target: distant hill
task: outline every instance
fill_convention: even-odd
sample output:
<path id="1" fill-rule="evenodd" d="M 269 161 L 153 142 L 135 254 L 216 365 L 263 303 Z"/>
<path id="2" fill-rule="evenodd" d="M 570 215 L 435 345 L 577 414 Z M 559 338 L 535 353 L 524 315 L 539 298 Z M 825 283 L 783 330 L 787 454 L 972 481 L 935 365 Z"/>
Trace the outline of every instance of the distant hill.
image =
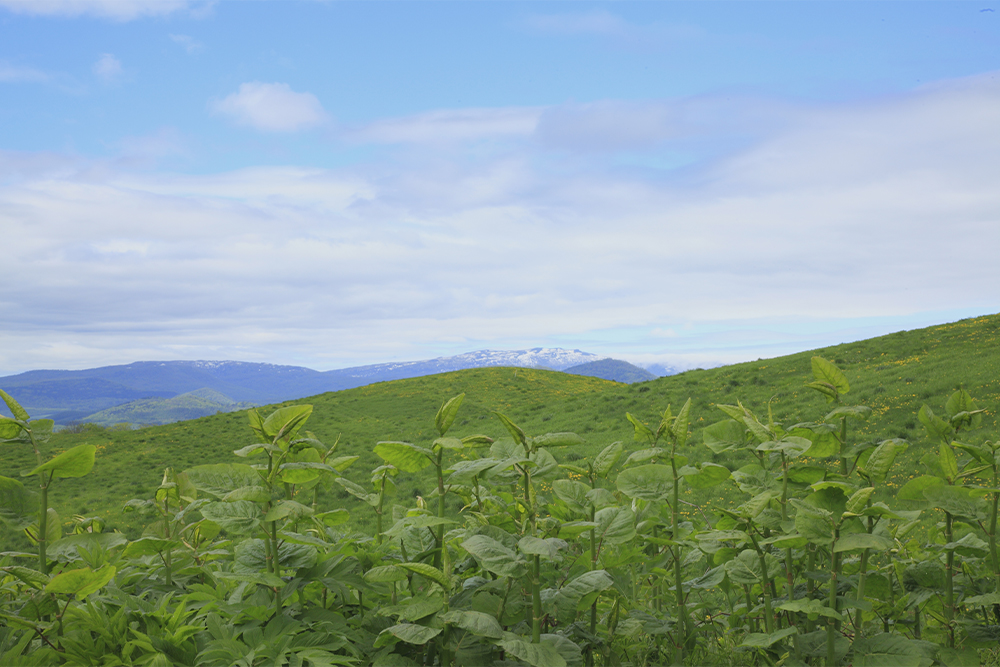
<path id="1" fill-rule="evenodd" d="M 132 413 L 133 419 L 117 419 L 134 423 L 164 423 L 165 415 L 186 415 L 175 419 L 185 419 L 214 413 L 210 406 L 201 406 L 199 414 L 184 411 L 197 408 L 187 399 L 176 404 L 157 402 L 204 389 L 212 389 L 230 401 L 258 405 L 294 399 L 326 392 L 345 390 L 385 381 L 411 378 L 473 368 L 506 366 L 561 370 L 599 360 L 598 355 L 581 351 L 556 348 L 535 348 L 526 350 L 506 351 L 486 350 L 422 361 L 385 363 L 322 372 L 302 367 L 234 361 L 150 361 L 75 371 L 37 370 L 0 378 L 0 387 L 9 393 L 38 418 L 51 418 L 61 425 L 92 420 L 103 422 Z M 130 405 L 114 413 L 107 409 Z M 139 418 L 147 415 L 160 415 L 154 418 Z"/>
<path id="2" fill-rule="evenodd" d="M 609 358 L 565 368 L 566 373 L 593 377 L 625 383 L 641 382 L 656 379 L 656 375 L 644 369 L 621 360 Z"/>
<path id="3" fill-rule="evenodd" d="M 461 436 L 478 433 L 499 439 L 509 434 L 493 412 L 502 411 L 530 434 L 565 431 L 578 432 L 587 443 L 555 451 L 558 461 L 571 463 L 594 456 L 610 443 L 622 440 L 627 452 L 647 446 L 635 440 L 626 412 L 654 426 L 668 404 L 676 410 L 691 397 L 692 435 L 684 453 L 694 464 L 708 459 L 735 469 L 754 460 L 750 453 L 716 455 L 701 445 L 704 427 L 728 418 L 716 405 L 741 403 L 759 415 L 785 425 L 821 420 L 831 409 L 822 395 L 803 386 L 813 380 L 810 357 L 817 354 L 837 364 L 851 384 L 844 404 L 870 406 L 872 418 L 850 422 L 852 442 L 879 442 L 887 438 L 903 438 L 911 444 L 877 493 L 881 500 L 922 469 L 921 459 L 937 462 L 937 444 L 927 438 L 916 414 L 925 402 L 938 414 L 957 385 L 963 385 L 986 411 L 981 429 L 971 433 L 974 443 L 996 438 L 1000 393 L 1000 315 L 992 315 L 764 360 L 704 370 L 694 370 L 633 385 L 559 372 L 482 368 L 388 382 L 296 400 L 314 406 L 307 428 L 328 445 L 339 440 L 338 454 L 362 457 L 343 473 L 357 484 L 370 484 L 370 470 L 383 462 L 372 450 L 379 440 L 401 440 L 428 447 L 438 435 L 433 416 L 444 401 L 461 392 L 467 393 L 451 433 Z M 119 511 L 127 499 L 152 497 L 167 466 L 179 470 L 206 463 L 239 462 L 232 450 L 256 441 L 245 414 L 229 413 L 131 431 L 58 432 L 41 449 L 45 458 L 84 442 L 98 446 L 98 458 L 91 475 L 60 480 L 49 496 L 61 517 L 99 515 L 134 538 L 141 534 L 143 520 L 138 514 Z M 371 507 L 331 484 L 320 489 L 320 505 L 349 509 L 352 529 L 368 530 L 375 519 Z M 420 473 L 398 475 L 398 497 L 427 496 L 435 488 L 430 467 Z M 14 445 L 4 448 L 3 474 L 13 476 L 38 465 L 31 447 Z M 0 551 L 25 550 L 23 534 L 0 526 Z M 732 485 L 697 492 L 716 495 L 734 493 Z"/>
<path id="4" fill-rule="evenodd" d="M 139 425 L 159 425 L 200 418 L 222 412 L 231 412 L 251 408 L 254 404 L 247 402 L 237 402 L 214 390 L 205 388 L 168 398 L 143 399 L 115 406 L 76 420 L 83 423 L 91 423 L 107 426 L 124 423 Z"/>

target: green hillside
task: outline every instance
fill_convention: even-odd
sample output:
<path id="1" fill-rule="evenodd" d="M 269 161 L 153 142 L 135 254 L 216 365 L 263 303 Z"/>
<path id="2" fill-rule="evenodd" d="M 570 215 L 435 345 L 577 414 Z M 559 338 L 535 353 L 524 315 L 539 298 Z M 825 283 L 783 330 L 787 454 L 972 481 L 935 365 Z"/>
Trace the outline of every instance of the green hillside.
<path id="1" fill-rule="evenodd" d="M 917 470 L 925 437 L 915 414 L 924 402 L 939 411 L 950 393 L 962 383 L 988 412 L 981 433 L 995 434 L 996 407 L 1000 399 L 1000 315 L 992 315 L 778 358 L 680 374 L 632 385 L 550 371 L 516 368 L 482 368 L 389 382 L 301 399 L 315 406 L 308 427 L 328 445 L 340 438 L 339 454 L 357 454 L 362 458 L 344 474 L 360 484 L 368 484 L 369 471 L 380 462 L 371 450 L 377 441 L 397 439 L 427 445 L 434 436 L 433 414 L 444 400 L 464 391 L 467 395 L 453 430 L 458 436 L 481 433 L 498 439 L 506 433 L 492 411 L 502 411 L 531 434 L 575 430 L 588 444 L 560 454 L 567 461 L 592 455 L 617 439 L 636 449 L 626 412 L 652 423 L 669 403 L 678 408 L 688 396 L 693 399 L 693 460 L 708 458 L 735 468 L 745 460 L 713 454 L 699 445 L 702 428 L 726 417 L 714 404 L 740 401 L 765 419 L 769 400 L 776 420 L 787 424 L 821 420 L 830 408 L 820 394 L 802 386 L 811 379 L 810 356 L 820 355 L 838 364 L 852 385 L 846 402 L 871 406 L 874 417 L 853 431 L 855 441 L 904 437 L 912 443 L 897 479 L 889 479 L 883 491 L 889 493 Z M 98 515 L 134 536 L 138 526 L 119 510 L 128 499 L 150 497 L 168 465 L 178 470 L 206 463 L 235 461 L 232 451 L 253 442 L 245 414 L 241 411 L 133 431 L 55 434 L 44 457 L 85 442 L 98 446 L 96 467 L 86 478 L 60 480 L 49 498 L 65 522 L 73 514 Z M 0 475 L 13 476 L 34 466 L 34 454 L 24 445 L 4 445 Z M 365 529 L 371 512 L 338 487 L 322 492 L 329 502 L 352 511 L 352 526 Z M 430 490 L 429 477 L 404 473 L 397 479 L 401 501 Z M 0 542 L 21 544 L 24 538 L 6 533 Z"/>
<path id="2" fill-rule="evenodd" d="M 236 402 L 215 390 L 205 388 L 168 398 L 143 399 L 108 408 L 83 418 L 81 422 L 108 426 L 124 423 L 138 425 L 161 425 L 179 421 L 195 419 L 221 412 L 231 412 L 250 408 L 254 404 L 246 402 Z"/>

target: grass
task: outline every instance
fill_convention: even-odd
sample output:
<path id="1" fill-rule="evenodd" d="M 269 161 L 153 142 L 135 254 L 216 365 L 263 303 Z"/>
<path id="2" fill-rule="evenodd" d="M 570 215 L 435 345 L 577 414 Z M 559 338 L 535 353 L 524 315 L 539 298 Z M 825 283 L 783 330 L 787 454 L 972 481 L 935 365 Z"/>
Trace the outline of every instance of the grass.
<path id="1" fill-rule="evenodd" d="M 624 441 L 631 450 L 644 445 L 633 442 L 631 425 L 624 419 L 626 411 L 653 425 L 668 403 L 677 408 L 690 396 L 693 400 L 692 438 L 687 453 L 693 461 L 712 460 L 736 468 L 750 459 L 714 454 L 700 446 L 702 428 L 726 417 L 714 405 L 739 401 L 764 418 L 770 403 L 776 420 L 785 424 L 820 420 L 830 408 L 820 394 L 802 386 L 811 379 L 810 357 L 816 354 L 837 363 L 852 385 L 845 402 L 870 405 L 874 417 L 851 430 L 853 441 L 877 441 L 900 436 L 913 444 L 881 492 L 888 495 L 921 469 L 918 463 L 927 449 L 916 414 L 923 403 L 940 412 L 949 394 L 961 384 L 988 410 L 981 433 L 996 433 L 996 406 L 1000 400 L 1000 315 L 992 315 L 771 359 L 685 373 L 632 385 L 550 371 L 508 368 L 482 368 L 389 382 L 304 398 L 293 403 L 312 403 L 315 409 L 306 427 L 329 445 L 340 437 L 339 454 L 356 454 L 362 458 L 344 474 L 360 484 L 368 484 L 369 471 L 381 462 L 371 451 L 380 440 L 400 440 L 427 445 L 435 436 L 433 417 L 442 402 L 461 392 L 468 394 L 451 433 L 462 435 L 480 433 L 496 438 L 507 435 L 493 412 L 502 411 L 530 434 L 573 430 L 585 438 L 587 445 L 557 453 L 561 460 L 572 461 L 591 456 L 613 441 Z M 135 539 L 141 520 L 120 512 L 126 500 L 152 496 L 167 466 L 180 470 L 207 463 L 237 461 L 231 452 L 253 441 L 244 412 L 221 414 L 133 431 L 97 431 L 55 434 L 46 446 L 46 458 L 84 442 L 98 446 L 96 468 L 85 478 L 58 480 L 50 497 L 65 523 L 73 515 L 98 516 Z M 372 512 L 338 487 L 324 490 L 320 502 L 327 507 L 345 507 L 351 511 L 353 529 L 370 531 L 374 524 Z M 34 456 L 27 445 L 1 445 L 0 474 L 13 477 L 34 466 Z M 402 473 L 397 481 L 401 499 L 431 491 L 430 475 Z M 734 491 L 689 493 L 691 502 L 723 502 L 740 494 Z M 2 528 L 0 549 L 27 548 L 24 537 Z"/>

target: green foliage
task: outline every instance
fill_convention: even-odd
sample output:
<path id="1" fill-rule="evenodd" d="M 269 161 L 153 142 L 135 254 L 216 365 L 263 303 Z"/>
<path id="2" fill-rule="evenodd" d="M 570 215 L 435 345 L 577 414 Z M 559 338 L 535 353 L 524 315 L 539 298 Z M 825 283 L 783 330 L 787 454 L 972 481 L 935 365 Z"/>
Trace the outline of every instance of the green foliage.
<path id="1" fill-rule="evenodd" d="M 477 370 L 363 388 L 249 413 L 249 429 L 232 415 L 131 432 L 50 433 L 51 425 L 24 415 L 2 421 L 7 476 L 0 477 L 0 518 L 15 531 L 25 530 L 48 549 L 26 557 L 19 545 L 0 557 L 0 657 L 5 663 L 151 665 L 159 664 L 434 665 L 886 664 L 957 665 L 995 662 L 1000 584 L 996 539 L 1000 452 L 989 405 L 999 394 L 973 374 L 935 393 L 898 394 L 905 416 L 871 380 L 883 371 L 862 368 L 867 342 L 779 360 L 692 373 L 647 383 L 648 391 L 541 371 Z M 922 363 L 935 360 L 928 337 L 957 335 L 951 326 L 888 339 L 876 356 L 899 352 L 910 338 L 922 344 Z M 997 329 L 989 318 L 956 329 L 971 336 Z M 109 515 L 97 493 L 121 500 L 128 513 Z M 161 460 L 162 477 L 136 478 Z M 712 423 L 713 401 L 727 419 Z M 863 405 L 844 404 L 848 390 Z"/>

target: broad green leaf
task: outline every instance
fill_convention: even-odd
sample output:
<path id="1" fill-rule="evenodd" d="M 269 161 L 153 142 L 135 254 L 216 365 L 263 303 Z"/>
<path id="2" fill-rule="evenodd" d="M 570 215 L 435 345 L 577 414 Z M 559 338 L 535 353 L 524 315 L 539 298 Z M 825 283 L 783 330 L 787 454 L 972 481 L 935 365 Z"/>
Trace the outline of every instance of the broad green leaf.
<path id="1" fill-rule="evenodd" d="M 250 457 L 268 451 L 279 454 L 283 452 L 282 448 L 276 445 L 264 443 L 255 443 L 233 451 L 233 454 L 240 457 Z"/>
<path id="2" fill-rule="evenodd" d="M 312 413 L 313 405 L 293 405 L 280 408 L 271 413 L 263 422 L 263 430 L 267 437 L 273 440 L 292 440 L 298 431 Z"/>
<path id="3" fill-rule="evenodd" d="M 598 525 L 596 536 L 599 544 L 618 545 L 628 543 L 636 537 L 635 523 L 635 516 L 631 509 L 624 507 L 611 506 L 598 510 L 595 514 L 595 521 Z"/>
<path id="4" fill-rule="evenodd" d="M 450 466 L 452 473 L 448 479 L 449 483 L 454 484 L 465 484 L 469 483 L 476 477 L 499 464 L 499 460 L 491 458 L 477 459 L 460 461 Z"/>
<path id="5" fill-rule="evenodd" d="M 62 534 L 62 527 L 60 517 L 54 508 L 48 507 L 46 513 L 46 532 L 45 539 L 48 544 L 53 544 L 61 538 Z M 24 528 L 24 533 L 33 544 L 38 544 L 40 531 L 37 521 Z"/>
<path id="6" fill-rule="evenodd" d="M 352 495 L 374 507 L 378 506 L 379 498 L 377 494 L 369 492 L 359 485 L 343 477 L 333 480 Z"/>
<path id="7" fill-rule="evenodd" d="M 652 464 L 628 469 L 619 474 L 616 481 L 617 488 L 628 497 L 646 500 L 664 500 L 671 493 L 674 483 L 672 469 L 668 466 L 657 464 Z"/>
<path id="8" fill-rule="evenodd" d="M 0 567 L 0 573 L 10 575 L 15 577 L 29 586 L 37 590 L 41 590 L 50 582 L 50 577 L 36 570 L 21 566 L 9 565 Z"/>
<path id="9" fill-rule="evenodd" d="M 755 648 L 768 648 L 777 642 L 790 636 L 797 634 L 798 630 L 795 626 L 782 629 L 770 634 L 760 633 L 749 633 L 744 639 L 740 646 Z"/>
<path id="10" fill-rule="evenodd" d="M 645 441 L 652 444 L 657 440 L 656 436 L 649 428 L 630 413 L 626 412 L 626 419 L 633 425 L 634 431 L 634 440 L 641 442 Z"/>
<path id="11" fill-rule="evenodd" d="M 255 503 L 244 500 L 239 500 L 231 502 L 213 502 L 202 507 L 201 512 L 204 517 L 217 524 L 227 531 L 244 534 L 251 533 L 260 527 L 263 515 L 260 509 Z"/>
<path id="12" fill-rule="evenodd" d="M 977 405 L 970 393 L 963 388 L 957 390 L 946 400 L 945 410 L 951 418 L 961 413 L 971 413 L 977 411 Z"/>
<path id="13" fill-rule="evenodd" d="M 839 612 L 827 606 L 819 600 L 813 599 L 800 599 L 782 603 L 775 608 L 795 612 L 805 613 L 812 620 L 816 620 L 820 615 L 838 620 L 844 620 L 843 615 Z"/>
<path id="14" fill-rule="evenodd" d="M 660 447 L 648 447 L 632 453 L 626 460 L 624 465 L 628 466 L 635 463 L 641 463 L 659 457 L 666 455 L 668 450 Z"/>
<path id="15" fill-rule="evenodd" d="M 3 442 L 17 440 L 21 435 L 24 427 L 16 420 L 1 416 L 0 417 L 0 442 Z"/>
<path id="16" fill-rule="evenodd" d="M 827 397 L 827 402 L 831 403 L 837 400 L 839 396 L 839 394 L 834 386 L 826 382 L 814 381 L 815 382 L 810 382 L 805 385 L 807 387 L 818 391 Z"/>
<path id="17" fill-rule="evenodd" d="M 261 503 L 267 502 L 271 500 L 272 494 L 268 488 L 263 486 L 248 486 L 235 489 L 222 497 L 221 500 L 225 502 L 231 502 L 239 500 Z"/>
<path id="18" fill-rule="evenodd" d="M 815 458 L 823 458 L 837 454 L 840 449 L 840 444 L 835 433 L 837 429 L 834 424 L 814 423 L 805 423 L 791 428 L 788 432 L 788 436 L 803 437 L 812 443 L 803 455 Z"/>
<path id="19" fill-rule="evenodd" d="M 703 431 L 703 442 L 710 450 L 717 454 L 742 446 L 746 439 L 746 428 L 742 421 L 737 421 L 733 419 L 727 419 L 708 426 Z"/>
<path id="20" fill-rule="evenodd" d="M 373 451 L 384 460 L 403 471 L 408 472 L 418 472 L 431 464 L 434 458 L 432 451 L 404 442 L 386 442 L 378 442 Z"/>
<path id="21" fill-rule="evenodd" d="M 408 623 L 403 623 L 389 627 L 382 631 L 376 640 L 375 647 L 378 648 L 391 642 L 387 640 L 383 640 L 383 637 L 388 634 L 407 643 L 417 645 L 423 645 L 442 632 L 443 628 L 434 628 Z"/>
<path id="22" fill-rule="evenodd" d="M 483 568 L 500 576 L 520 577 L 525 575 L 527 571 L 526 562 L 517 556 L 515 552 L 496 540 L 484 535 L 476 535 L 464 541 L 461 546 L 472 555 Z"/>
<path id="23" fill-rule="evenodd" d="M 536 555 L 545 560 L 559 562 L 562 560 L 561 550 L 566 548 L 568 545 L 565 541 L 557 538 L 548 538 L 544 539 L 532 536 L 524 536 L 518 543 L 518 547 L 521 552 L 528 555 Z"/>
<path id="24" fill-rule="evenodd" d="M 974 648 L 970 647 L 966 647 L 961 649 L 953 649 L 946 647 L 940 647 L 937 656 L 938 659 L 944 667 L 980 667 L 981 664 L 978 651 Z"/>
<path id="25" fill-rule="evenodd" d="M 461 450 L 466 447 L 461 439 L 453 437 L 439 437 L 433 441 L 433 447 L 438 448 L 454 450 Z"/>
<path id="26" fill-rule="evenodd" d="M 251 573 L 266 570 L 268 565 L 265 546 L 262 539 L 248 539 L 238 544 L 234 551 L 234 572 Z M 283 542 L 278 545 L 278 564 L 280 569 L 297 569 L 313 567 L 316 563 L 318 556 L 317 548 L 311 545 Z"/>
<path id="27" fill-rule="evenodd" d="M 758 442 L 762 442 L 769 441 L 774 439 L 774 434 L 771 429 L 764 425 L 751 414 L 747 414 L 743 419 L 744 424 L 746 425 L 754 439 Z"/>
<path id="28" fill-rule="evenodd" d="M 560 588 L 554 598 L 554 603 L 560 623 L 571 623 L 582 606 L 583 599 L 594 593 L 598 593 L 612 587 L 614 583 L 613 577 L 604 570 L 593 570 L 584 573 L 573 579 Z M 588 602 L 585 606 L 589 606 Z"/>
<path id="29" fill-rule="evenodd" d="M 16 530 L 24 529 L 37 519 L 38 514 L 37 497 L 18 480 L 0 476 L 0 521 L 10 526 Z"/>
<path id="30" fill-rule="evenodd" d="M 685 480 L 692 489 L 703 489 L 715 486 L 727 480 L 731 477 L 731 473 L 727 467 L 707 462 L 702 464 L 701 468 L 692 473 L 686 473 L 683 475 Z"/>
<path id="31" fill-rule="evenodd" d="M 846 417 L 851 419 L 866 420 L 871 416 L 872 410 L 869 406 L 858 405 L 856 406 L 842 406 L 835 409 L 829 413 L 824 417 L 824 421 L 830 421 Z"/>
<path id="32" fill-rule="evenodd" d="M 257 584 L 266 586 L 272 588 L 281 588 L 285 586 L 286 582 L 280 577 L 270 572 L 261 571 L 247 572 L 217 572 L 212 573 L 214 577 L 219 579 Z"/>
<path id="33" fill-rule="evenodd" d="M 400 581 L 405 581 L 408 577 L 404 569 L 395 565 L 388 565 L 373 567 L 364 574 L 364 580 L 370 583 L 384 583 Z"/>
<path id="34" fill-rule="evenodd" d="M 440 435 L 444 436 L 446 432 L 450 429 L 457 415 L 459 409 L 465 397 L 465 393 L 461 393 L 445 402 L 439 409 L 435 417 L 435 424 Z"/>
<path id="35" fill-rule="evenodd" d="M 361 457 L 355 455 L 353 456 L 341 456 L 327 461 L 327 464 L 338 472 L 343 472 Z"/>
<path id="36" fill-rule="evenodd" d="M 944 472 L 946 480 L 955 480 L 958 474 L 957 460 L 953 451 L 948 444 L 942 442 L 939 446 L 939 464 Z"/>
<path id="37" fill-rule="evenodd" d="M 573 521 L 571 522 L 563 523 L 559 525 L 559 529 L 558 536 L 562 539 L 572 539 L 589 532 L 592 529 L 596 530 L 599 524 L 597 522 L 585 521 Z"/>
<path id="38" fill-rule="evenodd" d="M 853 664 L 857 667 L 929 667 L 933 664 L 933 650 L 929 656 L 923 644 L 900 635 L 884 633 L 868 637 L 858 638 L 853 645 Z"/>
<path id="39" fill-rule="evenodd" d="M 341 508 L 314 515 L 315 519 L 320 521 L 327 526 L 335 526 L 344 524 L 349 520 L 350 516 L 349 511 Z"/>
<path id="40" fill-rule="evenodd" d="M 851 533 L 841 536 L 836 542 L 834 546 L 834 552 L 841 552 L 868 549 L 885 550 L 895 547 L 895 541 L 888 537 L 881 535 L 862 532 L 863 533 Z"/>
<path id="41" fill-rule="evenodd" d="M 929 507 L 930 504 L 924 494 L 924 491 L 937 486 L 943 486 L 947 483 L 939 477 L 930 475 L 924 475 L 912 479 L 902 486 L 896 494 L 896 499 L 910 502 L 919 507 Z"/>
<path id="42" fill-rule="evenodd" d="M 442 621 L 453 624 L 475 635 L 499 640 L 503 635 L 503 630 L 498 621 L 492 616 L 481 612 L 465 610 L 460 611 L 456 610 L 447 612 L 439 617 Z"/>
<path id="43" fill-rule="evenodd" d="M 432 595 L 420 595 L 401 600 L 399 604 L 381 607 L 377 613 L 382 616 L 394 616 L 403 621 L 415 622 L 439 611 L 444 605 L 444 598 L 438 594 Z"/>
<path id="44" fill-rule="evenodd" d="M 587 493 L 591 490 L 587 485 L 576 481 L 565 479 L 557 479 L 552 484 L 553 493 L 574 512 L 578 514 L 585 514 L 589 517 L 591 503 L 587 497 Z"/>
<path id="45" fill-rule="evenodd" d="M 506 638 L 496 643 L 506 652 L 534 667 L 566 667 L 567 663 L 553 644 L 549 643 L 532 643 L 510 633 L 505 633 Z"/>
<path id="46" fill-rule="evenodd" d="M 314 513 L 313 509 L 295 501 L 291 500 L 281 500 L 271 507 L 262 520 L 266 522 L 277 521 L 288 518 L 295 520 L 310 516 Z"/>
<path id="47" fill-rule="evenodd" d="M 962 517 L 974 521 L 984 521 L 987 516 L 988 508 L 986 500 L 981 496 L 982 491 L 956 486 L 939 485 L 924 489 L 923 494 L 932 507 L 949 513 L 957 517 Z"/>
<path id="48" fill-rule="evenodd" d="M 595 474 L 600 477 L 607 476 L 611 470 L 619 460 L 623 452 L 623 445 L 620 441 L 611 444 L 603 449 L 595 458 L 592 465 Z"/>
<path id="49" fill-rule="evenodd" d="M 826 472 L 826 468 L 808 465 L 798 464 L 789 466 L 788 473 L 789 482 L 810 485 L 822 480 L 825 476 Z"/>
<path id="50" fill-rule="evenodd" d="M 138 558 L 145 556 L 154 555 L 174 549 L 182 544 L 179 541 L 147 536 L 129 543 L 123 552 L 122 557 L 127 559 Z"/>
<path id="51" fill-rule="evenodd" d="M 576 433 L 568 432 L 557 432 L 555 433 L 547 433 L 533 438 L 533 443 L 535 448 L 542 447 L 560 447 L 584 444 L 584 439 Z"/>
<path id="52" fill-rule="evenodd" d="M 724 567 L 730 579 L 735 583 L 751 585 L 762 583 L 765 579 L 771 579 L 783 572 L 783 567 L 778 559 L 768 553 L 764 554 L 767 573 L 763 573 L 759 557 L 752 549 L 745 549 L 735 558 L 725 563 Z"/>
<path id="53" fill-rule="evenodd" d="M 689 435 L 689 425 L 691 406 L 691 399 L 688 398 L 673 421 L 671 428 L 671 434 L 674 441 L 678 446 L 685 445 Z"/>
<path id="54" fill-rule="evenodd" d="M 875 487 L 864 487 L 855 492 L 848 500 L 846 504 L 846 511 L 855 514 L 860 514 L 865 508 L 869 500 L 875 491 Z"/>
<path id="55" fill-rule="evenodd" d="M 813 442 L 803 437 L 791 436 L 787 436 L 779 440 L 770 440 L 759 444 L 756 448 L 757 451 L 767 452 L 776 451 L 782 452 L 789 457 L 797 457 L 802 455 L 813 446 Z"/>
<path id="56" fill-rule="evenodd" d="M 946 441 L 950 441 L 954 434 L 954 429 L 951 425 L 935 415 L 925 403 L 918 412 L 918 419 L 924 426 L 929 436 L 936 439 Z"/>
<path id="57" fill-rule="evenodd" d="M 525 432 L 511 420 L 500 412 L 493 412 L 505 427 L 517 443 L 525 447 L 527 446 L 528 438 Z"/>
<path id="58" fill-rule="evenodd" d="M 82 600 L 88 595 L 98 590 L 110 582 L 116 572 L 116 568 L 109 564 L 94 571 L 90 567 L 66 571 L 52 578 L 45 587 L 45 592 L 50 593 L 75 596 L 77 600 Z"/>
<path id="59" fill-rule="evenodd" d="M 982 595 L 968 597 L 962 600 L 962 604 L 970 607 L 981 606 L 986 606 L 1000 604 L 1000 592 L 995 592 Z"/>
<path id="60" fill-rule="evenodd" d="M 878 485 L 884 482 L 892 466 L 897 455 L 906 451 L 908 445 L 905 441 L 898 439 L 883 440 L 873 451 L 862 468 L 873 484 Z"/>
<path id="61" fill-rule="evenodd" d="M 124 534 L 115 532 L 105 533 L 85 533 L 68 535 L 49 543 L 47 547 L 47 557 L 51 560 L 57 560 L 63 562 L 68 562 L 81 559 L 80 547 L 88 551 L 93 551 L 97 546 L 106 551 L 110 551 L 128 543 L 128 539 Z"/>
<path id="62" fill-rule="evenodd" d="M 0 396 L 7 406 L 14 418 L 23 422 L 27 422 L 30 418 L 29 415 L 19 403 L 5 391 L 0 390 Z"/>
<path id="63" fill-rule="evenodd" d="M 458 523 L 456 521 L 443 517 L 439 517 L 429 514 L 420 514 L 413 516 L 405 516 L 401 518 L 388 530 L 384 534 L 389 537 L 400 537 L 409 530 L 416 528 L 421 529 Z"/>
<path id="64" fill-rule="evenodd" d="M 185 471 L 190 483 L 199 491 L 205 492 L 218 498 L 222 498 L 233 491 L 244 487 L 259 486 L 265 486 L 257 472 L 247 465 L 224 463 L 196 466 Z"/>
<path id="65" fill-rule="evenodd" d="M 828 384 L 834 388 L 840 394 L 845 394 L 849 392 L 849 385 L 845 376 L 834 364 L 823 358 L 818 356 L 811 357 L 811 363 L 813 375 L 816 381 Z"/>
<path id="66" fill-rule="evenodd" d="M 325 472 L 334 474 L 338 473 L 335 469 L 327 464 L 317 461 L 291 461 L 280 465 L 279 470 L 279 479 L 282 483 L 291 484 L 306 484 L 317 478 Z M 315 450 L 307 450 L 310 451 L 315 453 Z"/>
<path id="67" fill-rule="evenodd" d="M 439 569 L 426 563 L 410 562 L 400 563 L 397 566 L 404 569 L 409 570 L 426 578 L 440 585 L 446 594 L 450 593 L 451 587 L 450 578 L 443 572 Z"/>
<path id="68" fill-rule="evenodd" d="M 72 448 L 66 451 L 34 469 L 28 473 L 22 473 L 22 476 L 29 476 L 42 473 L 50 473 L 56 478 L 66 478 L 81 477 L 90 472 L 94 465 L 96 450 L 96 446 L 83 444 Z"/>
<path id="69" fill-rule="evenodd" d="M 977 537 L 974 533 L 968 533 L 959 540 L 945 544 L 943 548 L 945 551 L 953 550 L 965 557 L 983 557 L 989 553 L 989 545 L 985 542 Z"/>

